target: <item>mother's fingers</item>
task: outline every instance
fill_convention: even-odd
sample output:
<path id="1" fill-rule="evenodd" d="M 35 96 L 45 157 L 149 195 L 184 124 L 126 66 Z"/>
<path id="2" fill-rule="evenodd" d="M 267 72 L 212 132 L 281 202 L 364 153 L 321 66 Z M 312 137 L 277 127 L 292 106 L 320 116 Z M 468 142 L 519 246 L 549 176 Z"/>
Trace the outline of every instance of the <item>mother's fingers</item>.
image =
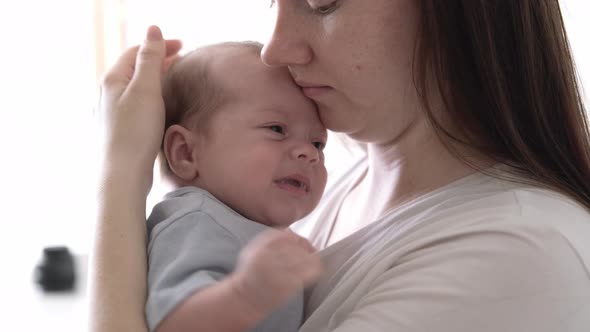
<path id="1" fill-rule="evenodd" d="M 166 57 L 169 57 L 174 56 L 179 52 L 182 47 L 182 44 L 180 40 L 172 39 L 170 40 L 165 40 L 166 48 Z"/>
<path id="2" fill-rule="evenodd" d="M 151 26 L 148 30 L 146 39 L 140 47 L 138 53 L 134 73 L 130 83 L 130 88 L 134 88 L 146 92 L 159 92 L 161 89 L 161 83 L 162 69 L 166 55 L 166 45 L 161 32 L 157 26 Z"/>
<path id="3" fill-rule="evenodd" d="M 103 85 L 107 88 L 119 85 L 127 86 L 132 79 L 136 76 L 136 66 L 139 56 L 140 49 L 148 54 L 148 59 L 155 48 L 155 52 L 162 52 L 157 48 L 161 48 L 161 40 L 157 40 L 154 46 L 152 41 L 146 40 L 143 45 L 137 45 L 126 50 L 119 58 L 115 64 L 106 74 L 103 79 Z M 164 40 L 165 55 L 156 54 L 156 61 L 152 64 L 145 64 L 147 68 L 141 68 L 140 73 L 143 69 L 147 69 L 148 73 L 151 72 L 153 77 L 160 77 L 152 73 L 156 70 L 151 68 L 154 66 L 166 70 L 178 57 L 178 53 L 182 47 L 180 40 Z M 155 26 L 148 29 L 148 36 L 155 28 L 159 32 L 160 30 Z M 148 81 L 155 78 L 140 78 L 139 80 L 147 79 Z M 162 65 L 162 58 L 165 60 Z M 158 34 L 161 38 L 161 33 Z"/>
<path id="4" fill-rule="evenodd" d="M 106 86 L 110 86 L 118 84 L 126 84 L 132 79 L 134 71 L 139 46 L 135 46 L 126 50 L 119 58 L 115 64 L 106 74 L 103 78 L 102 85 Z"/>
<path id="5" fill-rule="evenodd" d="M 137 56 L 135 72 L 130 84 L 133 88 L 141 90 L 148 93 L 156 93 L 160 94 L 162 72 L 169 67 L 172 62 L 176 61 L 181 45 L 180 41 L 176 40 L 171 40 L 167 41 L 163 39 L 160 29 L 156 26 L 152 26 L 148 29 L 147 38 L 140 47 Z"/>

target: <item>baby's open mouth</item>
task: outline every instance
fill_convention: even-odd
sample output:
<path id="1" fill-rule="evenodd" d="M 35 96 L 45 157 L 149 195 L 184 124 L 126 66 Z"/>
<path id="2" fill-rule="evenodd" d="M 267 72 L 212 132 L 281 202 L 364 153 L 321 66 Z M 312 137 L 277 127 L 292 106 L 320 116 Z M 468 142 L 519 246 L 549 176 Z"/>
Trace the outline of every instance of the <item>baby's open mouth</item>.
<path id="1" fill-rule="evenodd" d="M 308 192 L 308 188 L 306 184 L 303 183 L 298 180 L 294 179 L 288 179 L 284 180 L 286 182 L 290 185 L 294 186 L 298 188 L 301 188 L 307 192 Z"/>
<path id="2" fill-rule="evenodd" d="M 294 177 L 288 177 L 277 180 L 276 182 L 279 186 L 294 189 L 297 191 L 303 191 L 307 193 L 309 192 L 309 186 L 308 181 L 302 178 Z"/>

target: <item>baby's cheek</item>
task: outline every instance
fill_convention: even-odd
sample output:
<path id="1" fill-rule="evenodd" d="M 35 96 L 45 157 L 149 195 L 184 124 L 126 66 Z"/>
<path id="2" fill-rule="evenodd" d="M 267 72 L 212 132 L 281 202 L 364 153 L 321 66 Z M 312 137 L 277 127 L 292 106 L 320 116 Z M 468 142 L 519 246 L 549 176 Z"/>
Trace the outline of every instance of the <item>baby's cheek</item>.
<path id="1" fill-rule="evenodd" d="M 322 195 L 324 191 L 327 183 L 327 175 L 328 177 L 327 171 L 324 166 L 324 168 L 322 170 L 322 176 L 321 174 L 322 182 L 322 191 L 321 189 Z"/>

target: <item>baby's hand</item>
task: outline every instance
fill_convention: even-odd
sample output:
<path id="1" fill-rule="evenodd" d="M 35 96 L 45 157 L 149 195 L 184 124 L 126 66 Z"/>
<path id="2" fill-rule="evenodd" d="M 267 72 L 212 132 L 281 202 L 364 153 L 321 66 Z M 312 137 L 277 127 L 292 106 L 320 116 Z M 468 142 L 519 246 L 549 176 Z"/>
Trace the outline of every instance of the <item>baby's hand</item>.
<path id="1" fill-rule="evenodd" d="M 261 234 L 250 242 L 241 252 L 235 273 L 231 276 L 236 292 L 259 313 L 268 314 L 291 298 L 297 292 L 315 282 L 319 277 L 323 269 L 321 261 L 312 245 L 305 239 L 288 230 L 282 231 L 272 229 Z"/>

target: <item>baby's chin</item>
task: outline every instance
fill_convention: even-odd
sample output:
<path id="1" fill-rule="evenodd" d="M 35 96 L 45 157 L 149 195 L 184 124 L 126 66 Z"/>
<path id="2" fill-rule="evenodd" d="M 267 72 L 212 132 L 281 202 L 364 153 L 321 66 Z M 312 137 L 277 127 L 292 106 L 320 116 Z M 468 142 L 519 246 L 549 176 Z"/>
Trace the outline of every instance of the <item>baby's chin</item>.
<path id="1" fill-rule="evenodd" d="M 304 213 L 297 213 L 293 214 L 293 213 L 277 215 L 271 217 L 266 220 L 262 223 L 270 227 L 282 229 L 290 227 L 291 225 L 307 216 L 311 213 L 311 210 Z"/>

